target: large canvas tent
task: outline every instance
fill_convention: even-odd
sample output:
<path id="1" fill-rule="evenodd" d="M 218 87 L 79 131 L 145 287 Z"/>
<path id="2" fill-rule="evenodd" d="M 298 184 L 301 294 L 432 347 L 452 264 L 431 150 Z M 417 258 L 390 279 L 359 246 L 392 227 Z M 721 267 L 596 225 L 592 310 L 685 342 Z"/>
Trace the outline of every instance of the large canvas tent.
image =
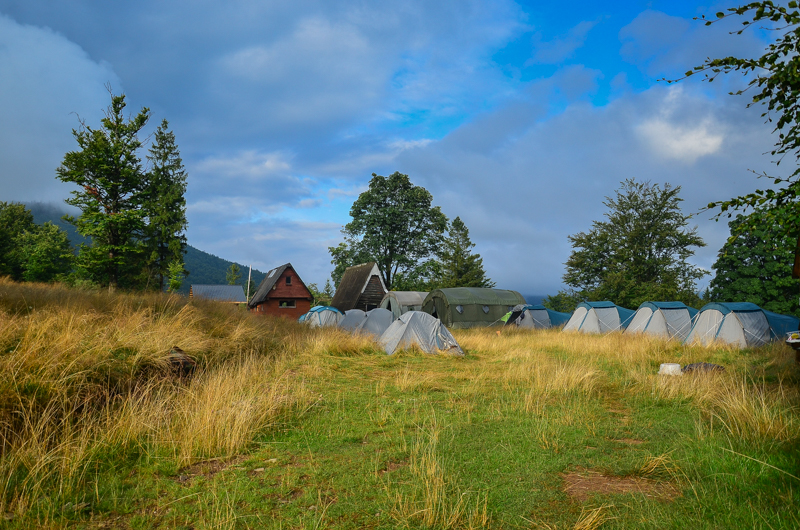
<path id="1" fill-rule="evenodd" d="M 384 308 L 376 308 L 367 312 L 363 321 L 356 327 L 356 331 L 374 336 L 376 338 L 380 337 L 392 323 L 395 320 L 392 312 Z"/>
<path id="2" fill-rule="evenodd" d="M 800 323 L 799 318 L 778 314 L 764 310 L 752 303 L 742 302 L 738 303 L 712 303 L 704 305 L 696 318 L 694 326 L 686 339 L 687 343 L 698 342 L 704 344 L 717 340 L 741 347 L 756 347 L 783 337 L 787 332 L 797 330 Z"/>
<path id="3" fill-rule="evenodd" d="M 390 325 L 380 338 L 379 341 L 389 356 L 399 349 L 415 346 L 428 353 L 444 352 L 463 355 L 463 351 L 453 336 L 440 320 L 426 313 L 417 311 L 411 311 L 404 314 Z"/>
<path id="4" fill-rule="evenodd" d="M 366 312 L 359 309 L 352 309 L 346 311 L 343 318 L 339 323 L 338 326 L 343 329 L 349 330 L 353 330 L 357 329 L 366 318 Z"/>
<path id="5" fill-rule="evenodd" d="M 298 320 L 314 327 L 337 326 L 344 317 L 344 314 L 335 308 L 328 306 L 315 306 L 308 312 L 302 315 Z"/>
<path id="6" fill-rule="evenodd" d="M 698 314 L 698 310 L 687 306 L 681 302 L 658 302 L 648 301 L 640 305 L 624 333 L 644 333 L 677 339 L 681 341 L 685 340 L 691 330 L 694 318 Z"/>
<path id="7" fill-rule="evenodd" d="M 403 314 L 409 311 L 421 311 L 423 302 L 427 295 L 427 292 L 407 291 L 389 291 L 383 298 L 380 304 L 381 308 L 389 309 L 393 313 L 394 318 L 398 318 Z"/>
<path id="8" fill-rule="evenodd" d="M 580 331 L 588 333 L 604 333 L 614 331 L 624 330 L 628 326 L 635 311 L 620 307 L 609 301 L 602 301 L 600 302 L 581 302 L 573 313 L 570 319 L 564 327 L 564 331 Z"/>
<path id="9" fill-rule="evenodd" d="M 571 314 L 554 311 L 541 305 L 520 304 L 514 307 L 506 322 L 506 325 L 515 325 L 522 328 L 528 328 L 545 329 L 564 326 L 570 320 Z"/>
<path id="10" fill-rule="evenodd" d="M 424 300 L 422 310 L 427 313 L 440 319 L 445 326 L 455 328 L 465 328 L 485 326 L 500 322 L 503 316 L 510 311 L 517 305 L 526 303 L 523 297 L 517 291 L 486 288 L 462 287 L 438 289 L 430 292 Z"/>

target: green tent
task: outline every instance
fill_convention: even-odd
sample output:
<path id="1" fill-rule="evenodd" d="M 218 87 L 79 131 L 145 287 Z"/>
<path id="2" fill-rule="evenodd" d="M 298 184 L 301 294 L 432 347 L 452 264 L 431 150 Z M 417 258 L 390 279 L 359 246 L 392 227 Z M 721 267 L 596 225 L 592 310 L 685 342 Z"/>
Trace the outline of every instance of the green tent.
<path id="1" fill-rule="evenodd" d="M 516 291 L 486 288 L 462 287 L 438 289 L 433 291 L 428 294 L 423 303 L 422 310 L 440 319 L 447 328 L 465 328 L 487 326 L 501 322 L 502 317 L 519 304 L 525 304 L 524 298 Z"/>

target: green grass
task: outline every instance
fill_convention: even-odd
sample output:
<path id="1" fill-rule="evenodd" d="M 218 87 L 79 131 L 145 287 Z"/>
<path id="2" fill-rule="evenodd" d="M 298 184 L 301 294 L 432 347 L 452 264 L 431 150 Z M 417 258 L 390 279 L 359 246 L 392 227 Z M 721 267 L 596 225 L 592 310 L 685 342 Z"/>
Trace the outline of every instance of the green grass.
<path id="1" fill-rule="evenodd" d="M 468 330 L 455 335 L 468 352 L 464 358 L 407 352 L 388 357 L 368 341 L 332 331 L 313 331 L 196 305 L 192 325 L 204 369 L 195 382 L 174 382 L 146 391 L 158 382 L 120 369 L 128 390 L 90 410 L 60 412 L 50 420 L 32 415 L 44 424 L 40 452 L 19 450 L 26 438 L 21 430 L 3 449 L 4 513 L 0 526 L 11 528 L 342 528 L 795 528 L 800 526 L 800 437 L 798 433 L 798 371 L 790 351 L 781 346 L 745 351 L 688 347 L 641 337 L 590 337 L 551 332 Z M 6 400 L 12 410 L 15 399 L 46 412 L 53 403 L 75 404 L 75 392 L 65 392 L 70 380 L 49 376 L 46 388 L 33 372 L 18 371 L 20 398 Z M 648 493 L 595 491 L 580 499 L 566 492 L 565 477 L 570 473 L 653 487 Z M 698 359 L 727 365 L 724 375 L 664 380 L 655 374 L 660 362 L 692 362 Z M 0 341 L 11 345 L 0 360 L 8 365 L 28 339 L 24 330 L 35 326 L 36 311 L 48 311 L 46 303 L 28 316 L 5 310 L 15 318 Z M 153 348 L 140 338 L 116 343 L 103 334 L 109 361 L 128 368 Z M 37 454 L 49 464 L 76 468 L 67 479 L 31 471 Z M 275 406 L 274 413 L 257 417 L 241 412 L 251 405 Z M 37 487 L 23 481 L 25 472 L 41 479 Z M 231 427 L 234 421 L 252 420 L 244 430 Z M 151 321 L 175 329 L 175 320 Z M 164 304 L 172 316 L 186 313 Z M 96 345 L 83 345 L 98 356 Z"/>

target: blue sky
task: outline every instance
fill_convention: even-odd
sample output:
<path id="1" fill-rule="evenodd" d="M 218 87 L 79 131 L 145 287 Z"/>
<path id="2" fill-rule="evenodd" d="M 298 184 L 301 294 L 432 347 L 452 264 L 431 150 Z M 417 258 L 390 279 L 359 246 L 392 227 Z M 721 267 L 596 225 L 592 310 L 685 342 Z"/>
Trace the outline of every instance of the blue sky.
<path id="1" fill-rule="evenodd" d="M 556 3 L 470 0 L 389 2 L 240 0 L 231 2 L 143 1 L 137 2 L 0 0 L 0 200 L 62 202 L 71 188 L 54 177 L 65 152 L 76 147 L 71 132 L 80 118 L 97 125 L 109 100 L 105 85 L 126 94 L 132 111 L 148 105 L 154 115 L 149 129 L 168 118 L 190 176 L 188 194 L 189 242 L 200 249 L 265 270 L 291 261 L 306 282 L 324 283 L 331 269 L 327 247 L 337 245 L 352 202 L 374 173 L 402 172 L 433 193 L 434 201 L 451 218 L 462 217 L 491 278 L 501 287 L 543 295 L 558 291 L 570 249 L 567 236 L 587 229 L 605 213 L 603 202 L 627 177 L 682 186 L 685 212 L 698 212 L 705 204 L 763 186 L 748 170 L 775 170 L 766 153 L 774 141 L 757 108 L 746 109 L 746 99 L 727 94 L 743 84 L 737 77 L 703 84 L 698 76 L 670 86 L 658 79 L 677 77 L 707 57 L 761 54 L 766 36 L 755 31 L 732 37 L 735 20 L 706 27 L 691 17 L 712 14 L 728 6 L 684 1 Z M 702 212 L 692 220 L 709 245 L 697 252 L 693 262 L 709 269 L 727 235 L 727 226 Z"/>

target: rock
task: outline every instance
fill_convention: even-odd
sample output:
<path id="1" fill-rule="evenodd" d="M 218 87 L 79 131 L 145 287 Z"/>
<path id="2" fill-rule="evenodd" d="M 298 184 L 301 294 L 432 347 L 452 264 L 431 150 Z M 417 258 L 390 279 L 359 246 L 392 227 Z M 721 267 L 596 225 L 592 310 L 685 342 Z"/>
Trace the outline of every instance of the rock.
<path id="1" fill-rule="evenodd" d="M 682 375 L 681 368 L 680 364 L 674 363 L 662 363 L 659 370 L 658 375 Z"/>
<path id="2" fill-rule="evenodd" d="M 726 369 L 722 366 L 710 363 L 701 362 L 699 363 L 692 363 L 682 368 L 682 373 L 690 373 L 713 372 L 721 372 Z"/>
<path id="3" fill-rule="evenodd" d="M 190 377 L 194 372 L 197 366 L 197 362 L 190 356 L 177 346 L 173 346 L 167 356 L 168 361 L 172 372 L 179 377 Z"/>

